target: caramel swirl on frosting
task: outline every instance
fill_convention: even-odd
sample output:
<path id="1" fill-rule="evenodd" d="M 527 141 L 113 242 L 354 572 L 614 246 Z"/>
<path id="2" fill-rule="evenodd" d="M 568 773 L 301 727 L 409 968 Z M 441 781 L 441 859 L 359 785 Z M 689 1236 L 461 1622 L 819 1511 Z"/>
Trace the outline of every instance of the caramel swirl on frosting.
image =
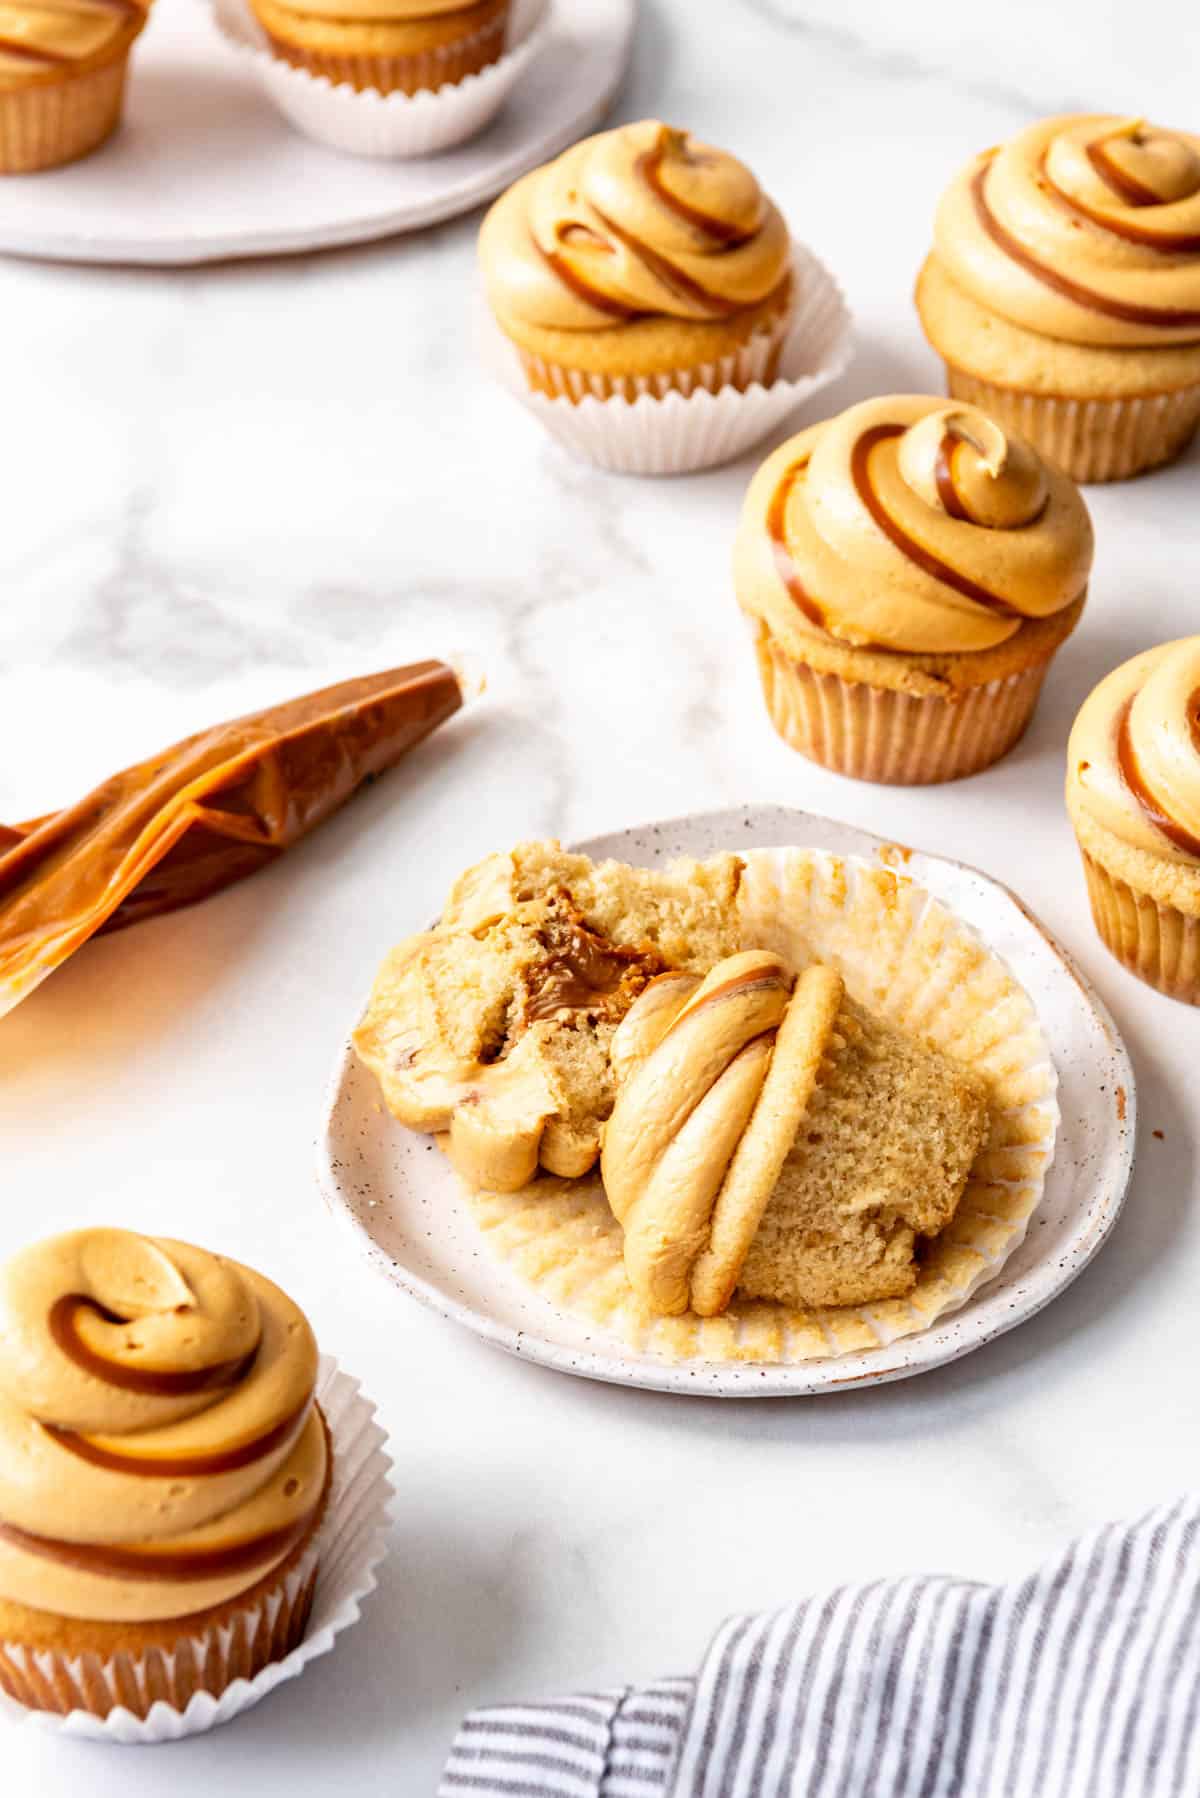
<path id="1" fill-rule="evenodd" d="M 66 69 L 101 52 L 132 28 L 144 22 L 146 8 L 136 0 L 27 0 L 0 0 L 0 79 L 10 83 Z"/>
<path id="2" fill-rule="evenodd" d="M 645 316 L 714 322 L 762 302 L 787 277 L 791 246 L 783 219 L 749 170 L 733 157 L 656 121 L 641 121 L 587 139 L 516 183 L 491 210 L 481 232 L 480 252 L 489 297 L 497 314 L 547 329 L 596 331 Z"/>
<path id="3" fill-rule="evenodd" d="M 1092 692 L 1078 714 L 1068 745 L 1068 800 L 1073 812 L 1081 811 L 1130 846 L 1189 866 L 1200 864 L 1200 636 L 1164 644 L 1135 656 L 1104 679 Z"/>
<path id="4" fill-rule="evenodd" d="M 738 591 L 743 605 L 784 629 L 825 632 L 851 644 L 915 653 L 953 653 L 991 648 L 1011 638 L 1025 620 L 1051 616 L 1081 598 L 1093 553 L 1089 516 L 1072 481 L 1041 462 L 1029 446 L 970 405 L 914 396 L 895 396 L 863 403 L 783 444 L 760 469 L 747 494 L 735 552 Z"/>
<path id="5" fill-rule="evenodd" d="M 115 1621 L 181 1616 L 233 1598 L 271 1570 L 304 1535 L 323 1496 L 327 1473 L 324 1427 L 313 1402 L 317 1363 L 315 1342 L 303 1314 L 277 1287 L 247 1268 L 184 1243 L 112 1229 L 87 1229 L 39 1242 L 14 1257 L 0 1273 L 0 1596 L 64 1615 Z"/>
<path id="6" fill-rule="evenodd" d="M 935 225 L 936 251 L 951 277 L 976 300 L 1021 326 L 1071 343 L 1131 347 L 1200 341 L 1200 137 L 1162 129 L 1141 120 L 1089 115 L 1054 118 L 1029 127 L 1001 149 L 985 152 L 964 170 L 942 197 Z"/>

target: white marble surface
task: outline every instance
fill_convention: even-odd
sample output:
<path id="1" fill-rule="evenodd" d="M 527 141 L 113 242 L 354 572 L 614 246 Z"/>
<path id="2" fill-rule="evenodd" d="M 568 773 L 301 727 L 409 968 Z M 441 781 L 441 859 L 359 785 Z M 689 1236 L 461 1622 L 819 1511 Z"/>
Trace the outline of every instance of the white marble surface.
<path id="1" fill-rule="evenodd" d="M 1069 718 L 1097 676 L 1149 641 L 1195 629 L 1197 452 L 1170 473 L 1092 496 L 1099 550 L 1091 608 L 1054 670 L 1034 730 L 1004 766 L 964 786 L 901 794 L 839 781 L 794 758 L 768 731 L 725 571 L 746 466 L 664 485 L 605 477 L 570 463 L 472 367 L 467 342 L 474 219 L 391 245 L 311 259 L 173 275 L 3 264 L 0 297 L 8 327 L 0 553 L 0 816 L 31 815 L 195 724 L 368 667 L 465 649 L 489 672 L 489 697 L 268 874 L 201 907 L 91 946 L 0 1027 L 1 1252 L 42 1231 L 95 1219 L 190 1236 L 265 1266 L 305 1303 L 323 1341 L 378 1397 L 400 1467 L 394 1550 L 366 1616 L 335 1654 L 227 1732 L 156 1752 L 109 1752 L 0 1725 L 5 1797 L 328 1793 L 428 1795 L 459 1712 L 480 1700 L 687 1669 L 720 1616 L 844 1577 L 929 1567 L 989 1578 L 1022 1569 L 1079 1527 L 1150 1504 L 1195 1477 L 1195 1296 L 1200 1270 L 1194 1175 L 1200 1016 L 1141 988 L 1094 940 L 1059 788 Z M 387 942 L 429 915 L 453 872 L 520 833 L 588 834 L 634 820 L 751 799 L 795 802 L 976 863 L 1010 882 L 1091 973 L 1125 1030 L 1140 1073 L 1144 1130 L 1132 1196 L 1113 1240 L 1081 1282 L 1034 1322 L 957 1365 L 897 1387 L 805 1402 L 691 1402 L 583 1384 L 511 1362 L 401 1300 L 369 1271 L 319 1206 L 311 1172 L 320 1091 L 348 1015 Z M 859 361 L 829 402 L 936 382 L 908 300 L 937 192 L 960 160 L 1057 100 L 1040 85 L 1013 91 L 977 48 L 952 66 L 928 44 L 876 52 L 849 31 L 788 25 L 784 0 L 724 5 L 697 30 L 695 0 L 648 0 L 623 116 L 656 111 L 739 148 L 843 281 L 862 324 Z"/>

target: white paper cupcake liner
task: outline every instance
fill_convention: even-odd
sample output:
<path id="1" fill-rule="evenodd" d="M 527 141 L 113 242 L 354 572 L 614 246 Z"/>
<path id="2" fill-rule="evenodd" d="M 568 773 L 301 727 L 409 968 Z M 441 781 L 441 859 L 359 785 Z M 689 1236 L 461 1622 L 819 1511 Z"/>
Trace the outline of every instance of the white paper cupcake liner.
<path id="1" fill-rule="evenodd" d="M 849 680 L 813 668 L 789 655 L 760 618 L 748 616 L 767 713 L 779 736 L 800 754 L 841 775 L 882 784 L 921 785 L 960 779 L 985 770 L 1016 745 L 1031 721 L 1051 657 L 1019 672 L 961 691 L 949 699 L 938 695 L 919 696 Z"/>
<path id="2" fill-rule="evenodd" d="M 1016 390 L 987 382 L 947 364 L 947 387 L 951 396 L 969 401 L 1024 437 L 1044 456 L 1082 484 L 1125 480 L 1174 460 L 1187 447 L 1200 422 L 1200 382 L 1174 392 L 1122 398 L 1077 399 Z"/>
<path id="3" fill-rule="evenodd" d="M 290 65 L 272 52 L 269 41 L 246 0 L 211 0 L 215 22 L 226 41 L 246 61 L 269 99 L 297 130 L 311 139 L 348 154 L 381 159 L 403 159 L 430 156 L 468 140 L 488 125 L 546 42 L 553 0 L 515 0 L 510 14 L 507 47 L 500 60 L 454 84 L 413 94 L 360 91 Z"/>
<path id="4" fill-rule="evenodd" d="M 571 452 L 609 471 L 633 474 L 668 475 L 695 471 L 731 461 L 777 429 L 798 406 L 845 372 L 852 355 L 852 318 L 836 279 L 810 250 L 793 242 L 796 308 L 780 353 L 777 377 L 767 386 L 758 379 L 776 344 L 767 331 L 744 351 L 696 370 L 692 393 L 656 392 L 652 376 L 638 381 L 638 398 L 599 398 L 586 392 L 586 377 L 581 377 L 576 391 L 584 397 L 550 397 L 531 388 L 518 350 L 498 327 L 482 299 L 478 305 L 476 334 L 480 354 L 495 377 Z M 759 366 L 737 367 L 740 357 L 756 358 Z M 739 378 L 750 380 L 744 391 L 727 383 Z"/>
<path id="5" fill-rule="evenodd" d="M 65 1714 L 29 1709 L 0 1693 L 0 1708 L 10 1716 L 54 1733 L 122 1744 L 149 1745 L 199 1734 L 235 1718 L 333 1647 L 336 1635 L 359 1618 L 361 1602 L 376 1586 L 376 1570 L 384 1555 L 392 1486 L 387 1474 L 392 1462 L 383 1451 L 385 1433 L 374 1421 L 374 1405 L 362 1395 L 357 1381 L 340 1372 L 333 1358 L 321 1356 L 316 1395 L 329 1429 L 333 1456 L 333 1480 L 325 1518 L 308 1552 L 297 1562 L 272 1608 L 297 1602 L 316 1565 L 317 1579 L 304 1639 L 286 1656 L 265 1666 L 254 1678 L 235 1680 L 217 1697 L 197 1691 L 182 1710 L 157 1700 L 144 1719 L 118 1705 L 104 1719 L 80 1708 Z M 95 1662 L 87 1671 L 88 1684 L 106 1683 L 114 1692 L 138 1670 Z M 53 1656 L 10 1648 L 8 1652 L 47 1675 Z M 169 1680 L 179 1651 L 162 1657 Z M 79 1662 L 67 1663 L 74 1677 L 82 1684 L 84 1670 Z M 203 1651 L 203 1644 L 195 1642 L 191 1651 Z"/>
<path id="6" fill-rule="evenodd" d="M 575 1182 L 541 1178 L 518 1194 L 468 1193 L 467 1201 L 490 1248 L 558 1306 L 620 1334 L 632 1349 L 671 1361 L 794 1363 L 871 1350 L 918 1332 L 963 1304 L 998 1272 L 1023 1239 L 1042 1196 L 1059 1126 L 1056 1073 L 1033 1004 L 1005 963 L 966 923 L 901 872 L 860 859 L 805 848 L 747 851 L 739 898 L 743 945 L 773 949 L 798 968 L 820 959 L 842 973 L 851 996 L 891 1023 L 966 1063 L 989 1083 L 992 1135 L 977 1159 L 953 1222 L 923 1250 L 912 1294 L 864 1306 L 798 1308 L 737 1295 L 722 1317 L 658 1317 L 634 1293 L 623 1270 L 622 1233 L 595 1175 Z"/>

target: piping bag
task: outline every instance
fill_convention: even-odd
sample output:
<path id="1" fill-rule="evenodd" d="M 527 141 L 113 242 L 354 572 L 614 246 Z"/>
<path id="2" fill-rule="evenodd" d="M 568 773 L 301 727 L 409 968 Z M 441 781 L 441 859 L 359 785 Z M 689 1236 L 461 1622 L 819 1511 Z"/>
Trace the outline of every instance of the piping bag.
<path id="1" fill-rule="evenodd" d="M 202 899 L 270 863 L 460 708 L 464 694 L 458 675 L 445 662 L 427 661 L 344 682 L 203 731 L 110 778 L 66 810 L 16 827 L 0 826 L 0 1017 L 9 1011 L 94 933 L 119 928 Z"/>

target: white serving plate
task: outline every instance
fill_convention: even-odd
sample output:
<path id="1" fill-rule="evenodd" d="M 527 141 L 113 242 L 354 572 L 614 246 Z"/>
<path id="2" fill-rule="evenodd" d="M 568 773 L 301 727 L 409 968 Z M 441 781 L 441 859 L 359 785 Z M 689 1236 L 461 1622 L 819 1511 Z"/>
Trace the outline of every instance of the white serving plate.
<path id="1" fill-rule="evenodd" d="M 1118 1216 L 1132 1169 L 1136 1122 L 1135 1085 L 1128 1053 L 1107 1010 L 1079 971 L 1007 888 L 976 870 L 937 856 L 904 851 L 903 872 L 943 901 L 1001 956 L 1033 1000 L 1059 1076 L 1061 1118 L 1055 1158 L 1024 1242 L 967 1303 L 926 1330 L 870 1351 L 789 1365 L 664 1360 L 628 1349 L 621 1339 L 556 1307 L 490 1253 L 461 1197 L 452 1170 L 429 1138 L 404 1130 L 383 1110 L 375 1081 L 346 1043 L 332 1077 L 318 1150 L 318 1180 L 327 1205 L 348 1225 L 371 1262 L 395 1286 L 500 1347 L 563 1372 L 658 1390 L 714 1396 L 803 1395 L 903 1378 L 958 1358 L 1031 1317 L 1071 1283 L 1094 1256 Z M 706 856 L 721 849 L 800 845 L 895 863 L 896 846 L 861 830 L 785 807 L 751 807 L 642 826 L 576 845 L 592 857 L 613 856 L 644 866 L 680 854 Z"/>
<path id="2" fill-rule="evenodd" d="M 432 157 L 394 163 L 339 154 L 302 136 L 282 118 L 260 87 L 251 59 L 222 40 L 205 0 L 156 0 L 150 23 L 133 51 L 124 125 L 102 150 L 66 168 L 0 179 L 0 251 L 60 260 L 149 265 L 185 265 L 225 259 L 296 252 L 369 241 L 448 219 L 494 197 L 520 175 L 584 135 L 602 120 L 623 78 L 632 45 L 637 0 L 552 0 L 547 38 L 492 125 L 465 144 Z"/>

